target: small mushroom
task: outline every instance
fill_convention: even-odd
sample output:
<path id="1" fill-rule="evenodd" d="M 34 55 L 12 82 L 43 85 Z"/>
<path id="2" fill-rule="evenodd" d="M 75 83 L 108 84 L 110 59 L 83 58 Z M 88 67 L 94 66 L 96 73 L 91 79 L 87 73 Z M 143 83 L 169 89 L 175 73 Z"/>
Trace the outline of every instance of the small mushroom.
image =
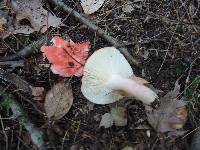
<path id="1" fill-rule="evenodd" d="M 83 74 L 81 90 L 84 96 L 90 101 L 97 104 L 108 104 L 117 101 L 125 96 L 132 96 L 146 104 L 150 104 L 152 102 L 157 98 L 157 94 L 149 88 L 143 84 L 148 82 L 141 78 L 135 77 L 132 69 L 130 65 L 125 58 L 116 48 L 112 47 L 106 47 L 101 49 L 100 49 L 92 54 L 87 61 L 85 65 Z"/>

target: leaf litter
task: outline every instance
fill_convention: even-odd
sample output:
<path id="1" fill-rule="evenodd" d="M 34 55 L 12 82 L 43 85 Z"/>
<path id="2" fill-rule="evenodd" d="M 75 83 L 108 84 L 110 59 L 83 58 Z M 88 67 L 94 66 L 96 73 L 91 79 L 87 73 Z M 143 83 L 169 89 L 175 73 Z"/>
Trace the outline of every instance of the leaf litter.
<path id="1" fill-rule="evenodd" d="M 81 5 L 83 9 L 85 14 L 92 14 L 100 9 L 104 3 L 105 0 L 81 0 Z"/>
<path id="2" fill-rule="evenodd" d="M 52 89 L 46 94 L 45 101 L 44 105 L 47 117 L 52 120 L 58 120 L 62 118 L 65 114 L 67 114 L 71 107 L 73 103 L 73 97 L 71 85 L 70 84 L 68 80 L 67 82 L 63 80 L 54 85 Z"/>
<path id="3" fill-rule="evenodd" d="M 20 33 L 25 34 L 29 34 L 34 32 L 35 31 L 43 33 L 47 31 L 47 30 L 50 26 L 54 27 L 58 27 L 63 25 L 61 22 L 61 18 L 59 18 L 54 15 L 53 15 L 46 10 L 42 7 L 43 5 L 41 0 L 22 0 L 18 1 L 14 0 L 11 0 L 9 4 L 13 14 L 15 14 L 16 15 L 12 15 L 12 20 L 9 16 L 9 20 L 3 21 L 6 22 L 7 22 L 5 32 L 2 32 L 0 35 L 1 38 L 7 38 L 5 37 L 9 36 L 10 32 L 14 34 Z M 6 19 L 8 18 L 7 16 Z"/>
<path id="4" fill-rule="evenodd" d="M 167 122 L 166 124 L 170 123 L 170 127 L 169 125 L 165 125 L 168 127 L 163 127 L 166 129 L 162 132 L 167 132 L 173 129 L 170 128 L 176 129 L 174 130 L 182 128 L 183 125 L 178 122 L 177 124 L 176 119 L 178 118 L 182 118 L 182 120 L 185 120 L 185 116 L 187 116 L 185 112 L 186 111 L 184 101 L 182 100 L 176 100 L 178 101 L 182 101 L 180 102 L 176 102 L 176 101 L 173 97 L 171 101 L 172 102 L 162 102 L 161 100 L 161 105 L 158 109 L 153 111 L 152 114 L 150 112 L 149 114 L 153 116 L 156 121 L 158 121 L 155 119 L 157 119 L 156 117 L 160 118 L 158 119 L 162 118 L 161 120 L 161 124 L 165 124 L 164 123 L 163 119 L 164 120 Z M 168 114 L 158 116 L 160 115 L 155 116 L 157 115 L 153 114 L 153 112 L 160 113 L 165 113 L 165 109 L 168 109 L 168 107 L 170 107 L 170 106 L 174 106 L 169 109 L 172 109 L 173 109 L 173 114 L 175 111 L 176 118 L 175 116 L 175 121 L 173 119 L 171 120 L 167 118 Z M 171 105 L 166 108 L 161 108 L 163 109 L 159 108 L 163 105 Z M 2 27 L 7 23 L 5 20 L 3 20 Z M 162 130 L 163 125 L 156 125 L 155 129 L 159 127 L 157 126 L 162 126 L 161 129 Z M 93 110 L 93 106 L 92 105 L 91 110 Z M 172 123 L 176 122 L 174 123 L 176 124 L 171 124 L 172 121 Z M 174 117 L 172 114 L 172 119 Z M 159 117 L 161 116 L 162 116 L 163 117 Z M 177 97 L 176 95 L 175 97 Z M 164 118 L 163 116 L 165 116 Z M 161 132 L 160 130 L 159 132 Z M 173 108 L 174 107 L 176 108 Z"/>
<path id="5" fill-rule="evenodd" d="M 101 118 L 100 124 L 99 126 L 101 127 L 108 128 L 112 126 L 112 125 L 121 126 L 126 126 L 127 124 L 127 117 L 126 110 L 125 108 L 120 106 L 115 106 L 117 107 L 112 107 L 110 113 L 106 113 L 103 115 L 102 116 L 102 120 Z"/>
<path id="6" fill-rule="evenodd" d="M 179 86 L 178 81 L 176 81 L 174 89 L 168 93 L 163 97 L 160 99 L 160 103 L 161 103 L 159 107 L 151 112 L 148 112 L 147 114 L 149 123 L 150 123 L 153 128 L 157 131 L 161 133 L 170 132 L 176 131 L 177 129 L 181 129 L 185 123 L 187 119 L 187 115 L 186 102 L 182 100 L 184 99 L 177 100 L 177 98 L 179 94 L 180 88 L 180 84 Z"/>
<path id="7" fill-rule="evenodd" d="M 106 114 L 102 115 L 102 119 L 101 119 L 99 127 L 100 126 L 101 127 L 108 128 L 112 126 L 114 121 L 112 115 L 109 113 L 104 113 Z"/>

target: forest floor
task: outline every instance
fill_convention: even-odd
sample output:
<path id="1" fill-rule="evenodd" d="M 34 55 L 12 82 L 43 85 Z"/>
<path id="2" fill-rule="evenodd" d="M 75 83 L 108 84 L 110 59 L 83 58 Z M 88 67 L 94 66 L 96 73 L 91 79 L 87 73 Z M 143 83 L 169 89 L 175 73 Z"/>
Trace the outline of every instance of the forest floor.
<path id="1" fill-rule="evenodd" d="M 170 136 L 164 133 L 160 134 L 154 129 L 148 123 L 144 105 L 139 101 L 127 99 L 125 103 L 128 121 L 127 125 L 122 127 L 113 126 L 107 129 L 98 126 L 102 115 L 110 111 L 110 105 L 102 105 L 92 104 L 85 98 L 81 92 L 81 77 L 72 77 L 70 80 L 72 86 L 74 101 L 70 111 L 62 118 L 55 122 L 48 122 L 46 117 L 38 112 L 28 101 L 34 103 L 43 112 L 43 102 L 32 100 L 32 95 L 18 91 L 15 85 L 0 78 L 0 84 L 8 93 L 12 93 L 30 119 L 44 134 L 45 139 L 45 144 L 48 149 L 83 150 L 120 150 L 128 146 L 135 150 L 189 150 L 194 133 L 199 126 L 200 119 L 199 114 L 200 107 L 198 89 L 200 81 L 199 77 L 200 73 L 200 61 L 199 57 L 200 53 L 200 2 L 196 0 L 161 1 L 157 0 L 106 0 L 103 6 L 97 12 L 92 15 L 82 15 L 88 18 L 100 28 L 104 30 L 107 34 L 124 43 L 129 43 L 124 46 L 133 57 L 139 62 L 140 67 L 132 65 L 135 75 L 142 77 L 149 81 L 153 87 L 161 91 L 157 94 L 161 97 L 173 89 L 176 81 L 178 80 L 181 87 L 180 96 L 183 97 L 187 104 L 188 118 L 183 128 L 184 133 L 180 136 Z M 90 55 L 96 50 L 103 47 L 112 46 L 109 42 L 92 31 L 73 16 L 58 8 L 54 9 L 54 4 L 44 5 L 61 18 L 65 26 L 58 28 L 50 28 L 44 33 L 35 32 L 29 35 L 16 34 L 12 34 L 6 38 L 1 40 L 0 56 L 6 57 L 13 53 L 13 51 L 18 52 L 26 46 L 33 43 L 45 35 L 51 38 L 56 35 L 63 37 L 69 36 L 72 41 L 79 42 L 90 41 L 91 45 Z M 36 52 L 27 58 L 20 58 L 24 61 L 24 65 L 11 68 L 4 65 L 0 66 L 2 68 L 10 73 L 14 73 L 34 87 L 43 87 L 47 92 L 55 84 L 64 78 L 51 72 L 48 61 L 44 60 L 41 52 Z M 0 149 L 6 149 L 6 143 L 10 149 L 34 149 L 28 133 L 17 119 L 10 118 L 11 112 L 6 110 L 1 105 L 1 114 Z M 78 0 L 67 0 L 65 4 L 82 14 L 84 13 Z M 196 87 L 190 90 L 192 97 L 188 96 L 187 90 L 191 84 Z M 24 97 L 29 100 L 24 102 Z"/>

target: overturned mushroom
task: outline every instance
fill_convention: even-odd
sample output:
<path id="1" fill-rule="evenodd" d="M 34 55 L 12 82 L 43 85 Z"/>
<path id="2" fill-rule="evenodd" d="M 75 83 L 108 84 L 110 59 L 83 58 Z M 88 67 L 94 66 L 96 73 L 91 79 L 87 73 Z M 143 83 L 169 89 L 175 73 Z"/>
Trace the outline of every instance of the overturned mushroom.
<path id="1" fill-rule="evenodd" d="M 70 77 L 74 75 L 79 77 L 82 76 L 83 72 L 83 67 L 85 63 L 88 56 L 88 51 L 90 47 L 90 46 L 89 42 L 81 43 L 75 43 L 72 41 L 71 40 L 69 41 L 63 39 L 60 37 L 56 36 L 52 38 L 53 45 L 51 46 L 46 46 L 44 44 L 41 48 L 42 53 L 43 51 L 43 56 L 47 58 L 52 65 L 51 64 L 51 69 L 53 73 L 58 74 L 61 76 L 66 77 Z"/>
<path id="2" fill-rule="evenodd" d="M 89 100 L 94 103 L 99 104 L 107 104 L 112 103 L 120 99 L 125 96 L 132 96 L 146 104 L 149 104 L 155 100 L 157 96 L 155 92 L 154 92 L 143 84 L 148 82 L 141 78 L 135 77 L 131 67 L 125 58 L 116 48 L 112 47 L 105 47 L 95 52 L 90 56 L 85 65 L 84 70 L 84 75 L 82 79 L 82 85 L 81 90 L 84 96 Z"/>

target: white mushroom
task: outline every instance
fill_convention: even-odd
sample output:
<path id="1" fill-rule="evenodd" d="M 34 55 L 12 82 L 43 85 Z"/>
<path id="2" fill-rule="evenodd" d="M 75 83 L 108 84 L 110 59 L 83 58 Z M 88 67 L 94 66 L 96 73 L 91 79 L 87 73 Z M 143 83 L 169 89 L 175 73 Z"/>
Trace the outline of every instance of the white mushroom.
<path id="1" fill-rule="evenodd" d="M 99 104 L 105 104 L 112 103 L 124 97 L 124 94 L 128 96 L 132 96 L 146 104 L 149 104 L 155 100 L 157 96 L 155 92 L 154 92 L 149 88 L 143 85 L 146 80 L 141 78 L 133 77 L 134 75 L 131 67 L 125 58 L 116 48 L 112 47 L 106 47 L 101 49 L 100 49 L 92 54 L 87 61 L 84 68 L 84 74 L 82 79 L 82 83 L 81 90 L 84 96 L 89 100 L 94 103 Z"/>

